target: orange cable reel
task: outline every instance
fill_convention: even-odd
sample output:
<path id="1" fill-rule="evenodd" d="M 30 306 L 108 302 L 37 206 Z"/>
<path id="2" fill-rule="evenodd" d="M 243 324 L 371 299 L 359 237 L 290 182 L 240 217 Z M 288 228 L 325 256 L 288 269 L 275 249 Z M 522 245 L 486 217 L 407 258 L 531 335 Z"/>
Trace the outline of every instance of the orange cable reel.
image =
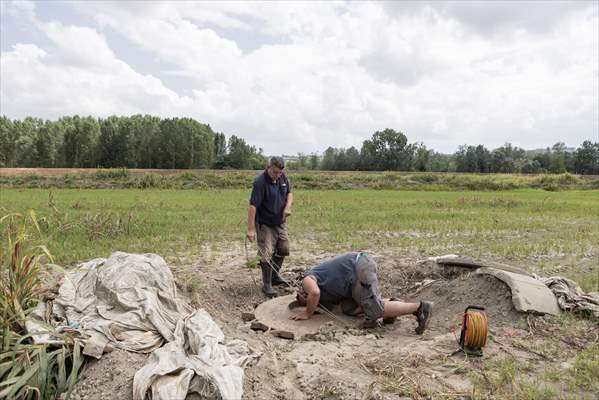
<path id="1" fill-rule="evenodd" d="M 469 355 L 482 356 L 482 348 L 486 345 L 488 333 L 488 322 L 484 307 L 474 306 L 468 306 L 465 310 L 462 316 L 461 332 L 459 342 L 461 349 Z"/>

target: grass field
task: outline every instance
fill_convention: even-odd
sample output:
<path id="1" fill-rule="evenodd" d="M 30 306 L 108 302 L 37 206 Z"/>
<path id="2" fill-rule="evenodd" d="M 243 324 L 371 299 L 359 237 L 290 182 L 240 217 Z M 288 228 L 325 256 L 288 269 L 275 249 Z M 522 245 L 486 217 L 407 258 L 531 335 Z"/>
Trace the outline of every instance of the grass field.
<path id="1" fill-rule="evenodd" d="M 296 186 L 293 214 L 288 221 L 292 250 L 285 270 L 291 270 L 295 263 L 304 267 L 323 257 L 355 249 L 369 250 L 383 260 L 398 259 L 401 265 L 416 265 L 415 260 L 451 253 L 520 266 L 541 276 L 562 275 L 578 281 L 585 291 L 599 291 L 599 190 L 566 190 L 552 191 L 537 189 L 467 191 L 356 189 L 334 190 L 302 190 Z M 238 299 L 245 307 L 263 300 L 259 294 L 255 296 L 248 276 L 238 276 L 239 270 L 226 271 L 227 259 L 245 260 L 246 244 L 249 256 L 253 258 L 255 245 L 244 243 L 249 189 L 123 189 L 21 188 L 0 186 L 0 215 L 34 212 L 42 233 L 34 233 L 31 244 L 45 244 L 59 265 L 69 267 L 89 259 L 109 256 L 113 251 L 150 252 L 162 255 L 173 268 L 178 282 L 191 298 L 206 307 L 220 300 L 225 323 L 238 324 L 232 316 L 239 307 L 230 293 L 251 293 Z M 437 361 L 426 360 L 420 368 L 455 368 L 455 374 L 473 382 L 474 391 L 467 397 L 454 393 L 446 398 L 512 398 L 517 399 L 594 398 L 599 372 L 596 322 L 565 314 L 557 318 L 531 320 L 533 325 L 493 330 L 493 349 L 509 344 L 505 351 L 487 356 L 482 363 L 475 360 L 451 361 L 444 355 Z M 386 370 L 371 372 L 379 382 L 397 383 L 399 378 Z M 510 353 L 519 350 L 540 359 L 524 362 Z M 248 373 L 257 378 L 278 369 L 271 370 L 253 369 Z M 7 218 L 0 225 L 0 233 L 4 239 L 10 222 Z M 203 267 L 216 268 L 220 280 L 209 279 L 213 273 Z M 406 366 L 400 363 L 388 371 L 403 371 Z M 260 382 L 267 387 L 273 377 L 269 376 Z M 210 259 L 217 260 L 214 265 L 201 264 Z M 400 327 L 382 335 L 391 337 Z M 393 366 L 393 357 L 385 361 Z M 209 309 L 215 316 L 220 311 Z M 423 394 L 413 398 L 429 398 Z"/>
<path id="2" fill-rule="evenodd" d="M 587 290 L 597 289 L 599 269 L 599 192 L 594 190 L 554 192 L 538 190 L 522 190 L 498 192 L 460 191 L 449 192 L 365 190 L 296 191 L 294 211 L 288 222 L 292 245 L 304 251 L 344 251 L 348 249 L 391 250 L 400 258 L 413 259 L 452 253 L 488 260 L 510 262 L 543 275 L 558 273 L 579 280 Z M 157 253 L 167 257 L 198 253 L 203 250 L 233 243 L 243 252 L 249 190 L 147 190 L 125 189 L 104 190 L 82 189 L 1 189 L 1 214 L 34 210 L 39 219 L 42 232 L 35 240 L 46 244 L 59 264 L 70 265 L 86 259 L 108 256 L 114 250 Z"/>

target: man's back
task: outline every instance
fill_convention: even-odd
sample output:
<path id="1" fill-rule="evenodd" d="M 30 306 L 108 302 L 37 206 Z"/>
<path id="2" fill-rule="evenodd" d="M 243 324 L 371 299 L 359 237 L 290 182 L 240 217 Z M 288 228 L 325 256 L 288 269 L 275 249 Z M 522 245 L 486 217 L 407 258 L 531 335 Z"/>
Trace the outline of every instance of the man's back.
<path id="1" fill-rule="evenodd" d="M 350 252 L 330 259 L 316 266 L 309 271 L 307 275 L 314 276 L 321 291 L 320 298 L 322 304 L 337 304 L 345 299 L 352 298 L 352 288 L 356 278 L 356 262 L 359 252 Z"/>

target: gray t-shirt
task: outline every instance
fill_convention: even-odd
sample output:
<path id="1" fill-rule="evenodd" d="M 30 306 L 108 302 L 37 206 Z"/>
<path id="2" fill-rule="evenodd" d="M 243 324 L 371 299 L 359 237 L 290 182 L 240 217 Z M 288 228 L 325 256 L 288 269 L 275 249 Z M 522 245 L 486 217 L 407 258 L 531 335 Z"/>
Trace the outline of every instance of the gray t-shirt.
<path id="1" fill-rule="evenodd" d="M 320 304 L 326 307 L 342 303 L 349 303 L 347 308 L 352 310 L 360 306 L 368 319 L 375 320 L 384 314 L 384 303 L 381 297 L 378 280 L 376 262 L 366 253 L 350 252 L 326 261 L 318 265 L 306 274 L 315 278 L 320 290 Z"/>
<path id="2" fill-rule="evenodd" d="M 356 260 L 359 252 L 350 252 L 330 259 L 316 266 L 309 271 L 307 275 L 311 275 L 315 277 L 320 290 L 320 303 L 330 305 L 339 304 L 342 300 L 352 298 L 352 290 L 356 277 Z"/>

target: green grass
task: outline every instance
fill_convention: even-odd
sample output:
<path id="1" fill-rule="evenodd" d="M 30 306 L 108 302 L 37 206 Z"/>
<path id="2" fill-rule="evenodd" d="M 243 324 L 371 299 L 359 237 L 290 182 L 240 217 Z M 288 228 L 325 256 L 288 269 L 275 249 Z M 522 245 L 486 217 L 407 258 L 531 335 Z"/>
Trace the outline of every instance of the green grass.
<path id="1" fill-rule="evenodd" d="M 313 248 L 335 251 L 361 248 L 373 250 L 392 248 L 399 258 L 418 258 L 451 253 L 498 261 L 510 261 L 544 275 L 556 272 L 575 278 L 586 277 L 587 291 L 597 284 L 599 228 L 599 191 L 576 191 L 550 192 L 539 190 L 523 190 L 503 192 L 447 192 L 364 190 L 299 191 L 295 192 L 295 205 L 288 226 L 293 244 L 308 252 Z M 155 190 L 119 189 L 103 190 L 81 189 L 2 189 L 0 204 L 4 213 L 33 209 L 39 216 L 42 235 L 34 239 L 46 244 L 59 263 L 70 264 L 90 258 L 107 256 L 111 251 L 153 252 L 166 256 L 199 252 L 205 246 L 233 244 L 243 248 L 249 190 Z"/>
<path id="2" fill-rule="evenodd" d="M 542 275 L 563 275 L 580 282 L 585 290 L 599 290 L 599 248 L 599 190 L 572 190 L 555 192 L 536 189 L 500 191 L 423 191 L 354 189 L 350 190 L 296 190 L 293 214 L 287 223 L 293 248 L 290 262 L 301 253 L 308 258 L 323 251 L 332 254 L 354 249 L 385 252 L 401 259 L 413 260 L 450 253 L 518 265 Z M 32 244 L 45 244 L 59 265 L 69 265 L 96 257 L 107 257 L 112 251 L 151 252 L 167 257 L 182 256 L 220 248 L 243 250 L 249 189 L 203 190 L 115 189 L 4 189 L 0 190 L 0 214 L 35 210 L 41 232 L 31 237 Z M 597 346 L 592 346 L 579 354 L 563 356 L 573 361 L 567 370 L 556 364 L 557 369 L 546 371 L 510 358 L 492 361 L 484 371 L 475 373 L 477 391 L 473 398 L 549 399 L 561 397 L 560 390 L 584 394 L 597 391 Z M 573 341 L 591 329 L 581 329 L 595 323 L 565 315 L 551 326 L 567 329 Z M 549 357 L 557 357 L 555 348 L 527 341 L 526 346 Z M 554 380 L 560 375 L 565 384 L 560 386 Z M 0 234 L 4 237 L 7 227 L 0 224 Z"/>

